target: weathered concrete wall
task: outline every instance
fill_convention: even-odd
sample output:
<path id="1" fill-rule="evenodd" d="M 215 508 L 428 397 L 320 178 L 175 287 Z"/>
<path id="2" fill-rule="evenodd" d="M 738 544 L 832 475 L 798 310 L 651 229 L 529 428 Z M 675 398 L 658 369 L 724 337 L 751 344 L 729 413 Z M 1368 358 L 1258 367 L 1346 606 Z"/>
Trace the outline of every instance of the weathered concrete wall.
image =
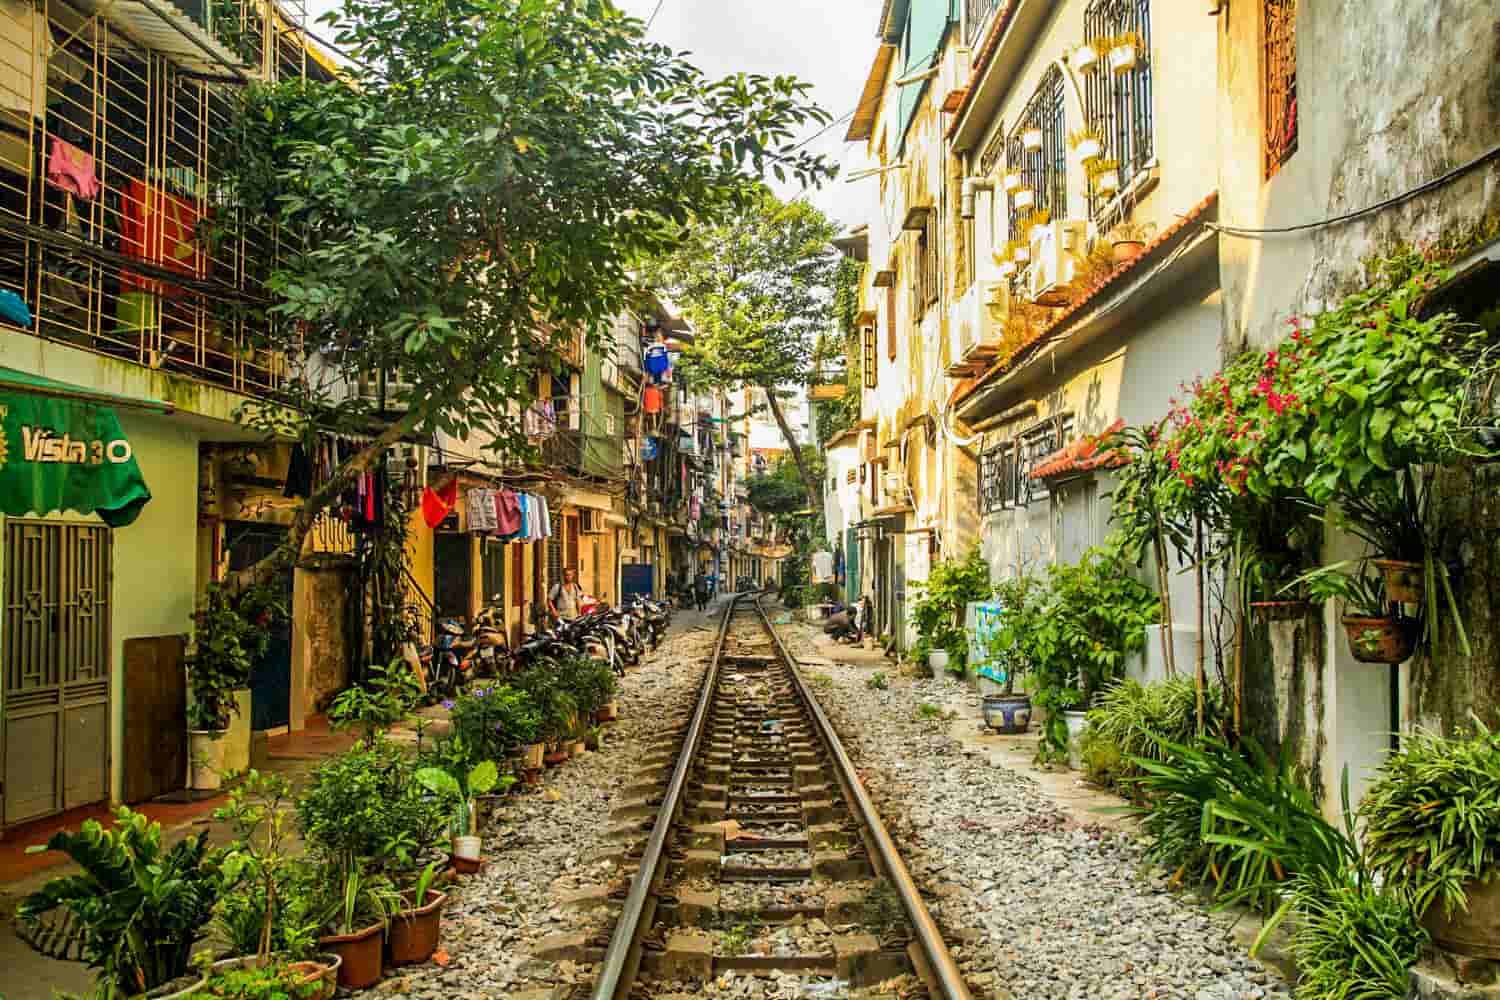
<path id="1" fill-rule="evenodd" d="M 314 557 L 304 561 L 294 572 L 293 617 L 302 626 L 295 630 L 292 659 L 292 729 L 299 729 L 305 717 L 323 712 L 333 697 L 349 683 L 355 654 L 348 642 L 349 603 L 357 594 L 353 578 L 354 567 L 345 560 Z"/>
<path id="2" fill-rule="evenodd" d="M 1419 4 L 1396 0 L 1298 4 L 1297 37 L 1298 148 L 1269 180 L 1263 178 L 1262 5 L 1230 3 L 1220 15 L 1219 114 L 1221 223 L 1250 228 L 1287 227 L 1330 219 L 1402 194 L 1487 150 L 1500 134 L 1500 19 L 1491 0 L 1441 0 Z M 1500 209 L 1500 170 L 1493 163 L 1439 189 L 1360 220 L 1261 239 L 1223 238 L 1220 249 L 1226 355 L 1251 347 L 1263 348 L 1284 336 L 1287 318 L 1321 311 L 1366 282 L 1365 260 L 1402 244 L 1458 235 Z M 1445 473 L 1438 519 L 1456 527 L 1455 558 L 1462 559 L 1462 601 L 1476 655 L 1464 658 L 1450 641 L 1432 663 L 1414 662 L 1400 672 L 1403 729 L 1419 723 L 1452 730 L 1473 704 L 1493 721 L 1500 696 L 1492 575 L 1494 524 L 1488 473 Z M 1299 738 L 1320 750 L 1325 807 L 1336 812 L 1339 777 L 1347 764 L 1355 794 L 1390 745 L 1390 671 L 1350 660 L 1334 606 L 1324 607 L 1320 627 L 1325 639 L 1318 663 L 1299 653 L 1305 675 L 1317 670 L 1326 682 L 1325 699 Z M 1270 714 L 1261 724 L 1274 727 L 1298 703 L 1274 702 L 1286 692 L 1276 686 L 1270 692 L 1251 691 L 1253 710 Z M 1329 558 L 1349 553 L 1343 539 L 1330 539 Z"/>
<path id="3" fill-rule="evenodd" d="M 1244 668 L 1245 703 L 1242 710 L 1246 730 L 1275 760 L 1286 752 L 1315 793 L 1328 800 L 1322 778 L 1327 747 L 1323 727 L 1325 704 L 1323 666 L 1325 658 L 1325 633 L 1321 613 L 1316 608 L 1296 619 L 1269 621 L 1256 617 L 1248 623 L 1248 640 Z"/>

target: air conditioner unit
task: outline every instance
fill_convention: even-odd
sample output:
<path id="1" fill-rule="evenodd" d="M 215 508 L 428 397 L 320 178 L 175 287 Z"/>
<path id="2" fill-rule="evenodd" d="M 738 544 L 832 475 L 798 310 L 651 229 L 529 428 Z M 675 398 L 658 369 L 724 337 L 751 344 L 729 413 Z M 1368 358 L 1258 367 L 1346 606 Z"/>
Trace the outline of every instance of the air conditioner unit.
<path id="1" fill-rule="evenodd" d="M 1085 220 L 1063 220 L 1033 227 L 1030 237 L 1031 263 L 1027 273 L 1027 295 L 1033 301 L 1044 306 L 1058 306 L 1067 304 L 1068 296 L 1077 273 L 1078 262 L 1086 249 L 1088 225 Z"/>

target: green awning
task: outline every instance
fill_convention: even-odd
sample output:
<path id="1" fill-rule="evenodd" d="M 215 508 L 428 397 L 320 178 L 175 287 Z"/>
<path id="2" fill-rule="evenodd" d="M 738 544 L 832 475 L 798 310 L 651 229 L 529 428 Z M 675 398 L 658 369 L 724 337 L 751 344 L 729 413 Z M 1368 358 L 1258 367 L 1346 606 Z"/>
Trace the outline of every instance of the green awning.
<path id="1" fill-rule="evenodd" d="M 70 511 L 84 514 L 96 512 L 111 528 L 132 524 L 151 496 L 112 405 L 124 405 L 171 413 L 170 405 L 94 391 L 10 369 L 0 368 L 0 512 L 14 516 Z"/>

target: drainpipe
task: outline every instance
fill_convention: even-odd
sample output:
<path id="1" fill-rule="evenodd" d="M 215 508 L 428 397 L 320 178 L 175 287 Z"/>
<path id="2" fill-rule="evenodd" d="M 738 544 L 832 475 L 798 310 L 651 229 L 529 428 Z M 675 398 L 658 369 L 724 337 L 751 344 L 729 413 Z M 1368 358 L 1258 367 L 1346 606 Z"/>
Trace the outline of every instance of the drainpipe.
<path id="1" fill-rule="evenodd" d="M 976 193 L 981 190 L 988 191 L 993 191 L 994 183 L 992 179 L 987 177 L 969 176 L 963 180 L 961 190 L 961 218 L 972 221 L 975 217 L 975 211 Z"/>

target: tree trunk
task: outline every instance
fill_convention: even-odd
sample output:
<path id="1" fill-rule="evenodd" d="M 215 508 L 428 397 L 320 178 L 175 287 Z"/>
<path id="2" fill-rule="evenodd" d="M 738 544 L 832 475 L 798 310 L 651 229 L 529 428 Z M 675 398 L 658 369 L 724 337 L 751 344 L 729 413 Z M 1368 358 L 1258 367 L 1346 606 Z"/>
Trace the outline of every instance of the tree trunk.
<path id="1" fill-rule="evenodd" d="M 775 420 L 790 450 L 807 494 L 809 506 L 816 506 L 822 496 L 820 486 L 812 477 L 801 448 L 783 412 L 774 387 L 763 387 Z"/>
<path id="2" fill-rule="evenodd" d="M 294 517 L 283 542 L 278 548 L 255 564 L 233 574 L 227 582 L 231 590 L 239 591 L 252 586 L 269 584 L 277 572 L 293 562 L 300 556 L 303 545 L 319 514 L 330 505 L 358 474 L 368 470 L 383 452 L 398 441 L 417 422 L 418 413 L 410 413 L 389 425 L 367 445 L 336 469 L 332 477 L 303 501 Z"/>
<path id="3" fill-rule="evenodd" d="M 1167 562 L 1167 551 L 1158 517 L 1157 527 L 1153 543 L 1163 615 L 1163 625 L 1161 633 L 1161 642 L 1166 673 L 1169 679 L 1176 676 L 1175 657 L 1175 638 L 1173 630 L 1173 616 L 1170 589 L 1170 578 Z"/>
<path id="4" fill-rule="evenodd" d="M 1203 524 L 1201 518 L 1195 518 L 1195 577 L 1197 608 L 1197 651 L 1195 675 L 1195 691 L 1197 715 L 1197 733 L 1202 738 L 1205 728 L 1206 652 L 1206 617 L 1203 556 L 1204 541 Z"/>

